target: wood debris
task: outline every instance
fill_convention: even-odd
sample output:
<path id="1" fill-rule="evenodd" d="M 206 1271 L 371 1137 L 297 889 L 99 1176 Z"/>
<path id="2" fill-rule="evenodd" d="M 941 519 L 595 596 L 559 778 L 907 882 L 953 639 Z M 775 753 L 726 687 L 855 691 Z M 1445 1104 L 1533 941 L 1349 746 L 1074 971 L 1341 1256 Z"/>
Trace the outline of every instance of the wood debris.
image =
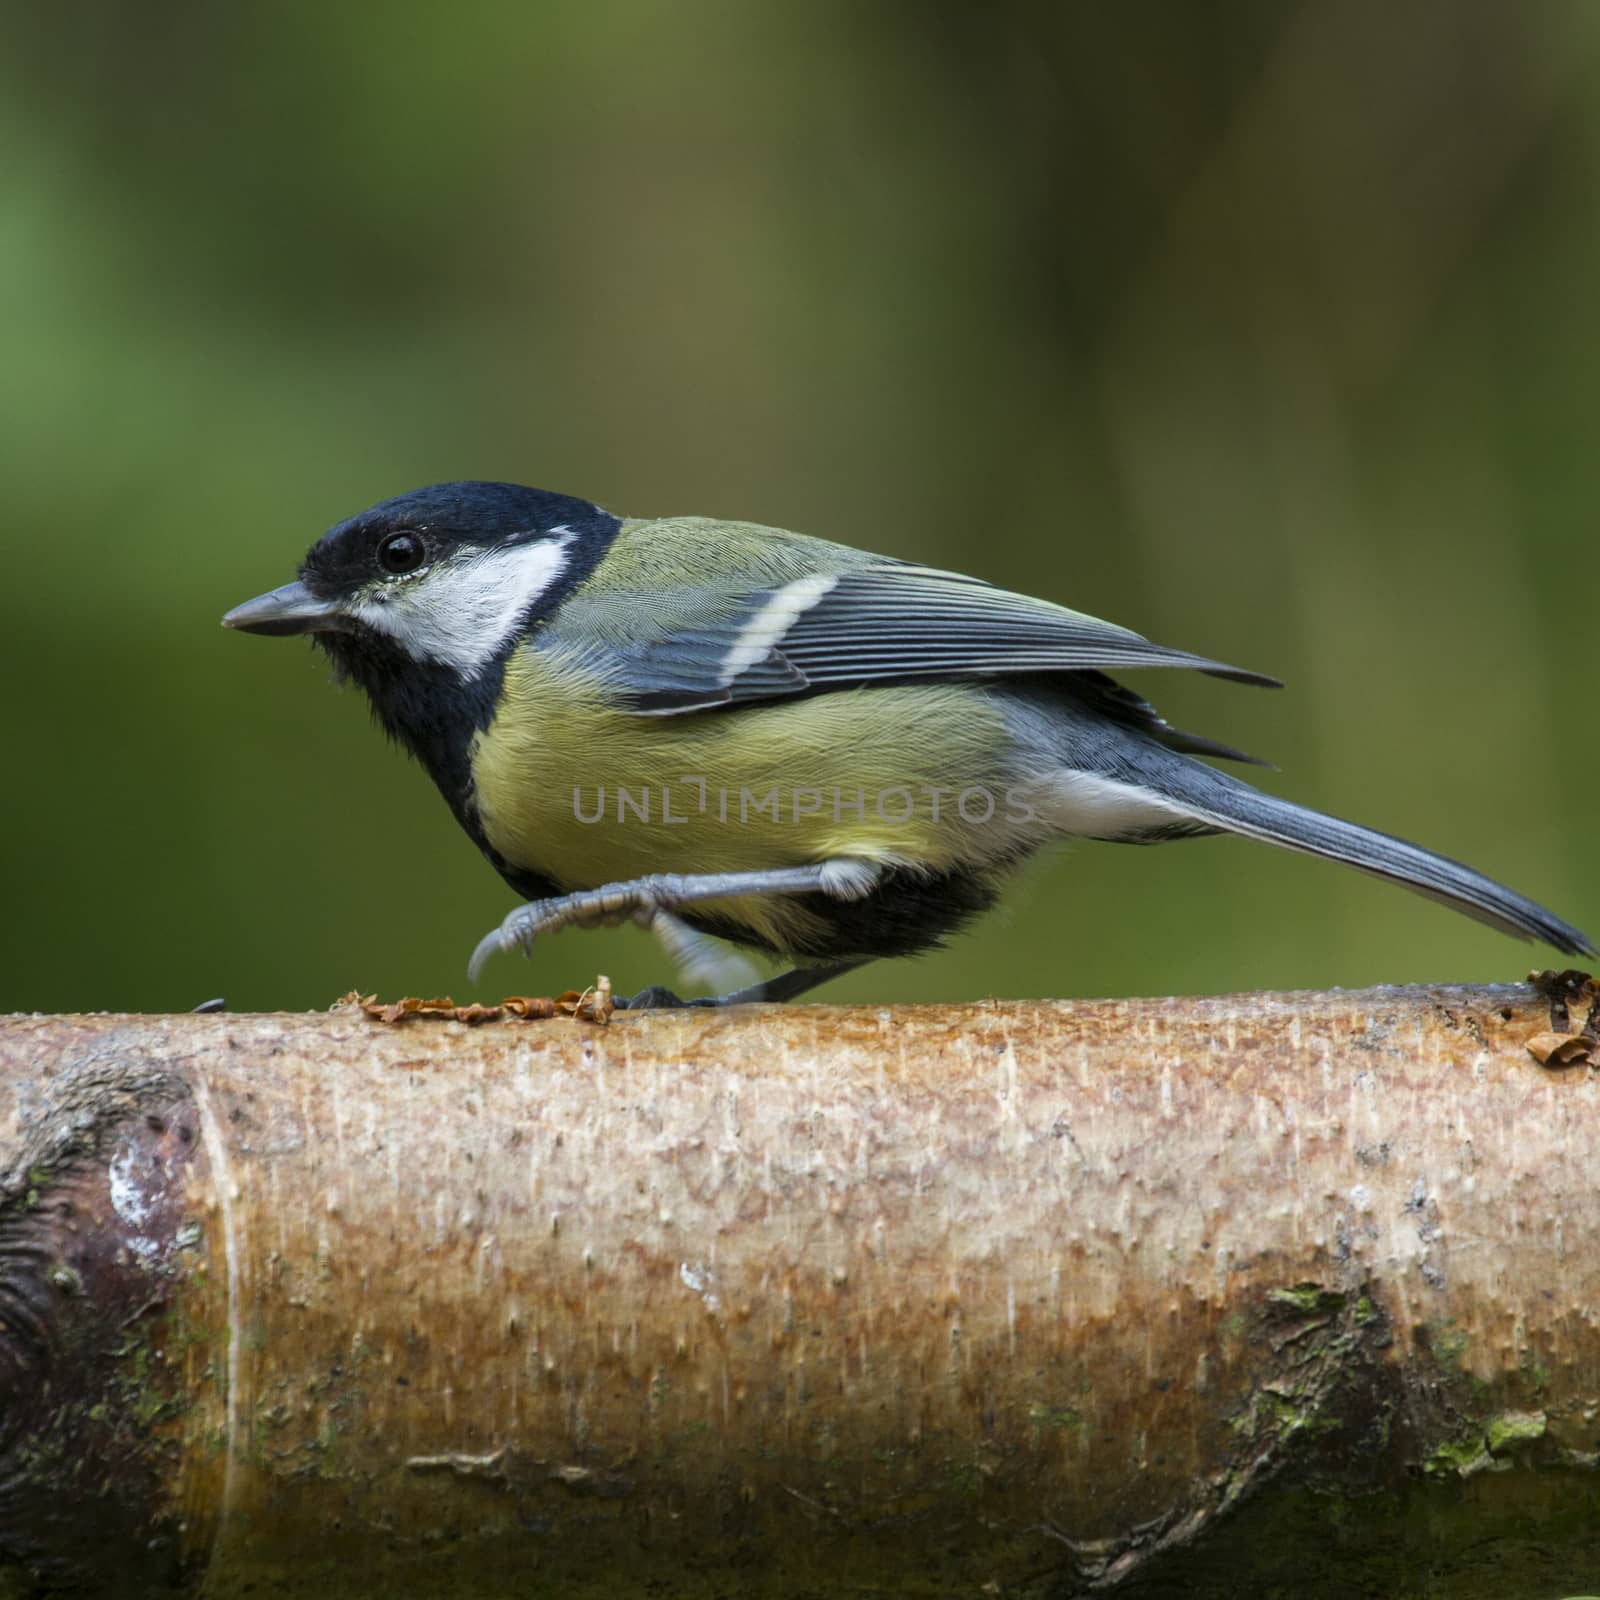
<path id="1" fill-rule="evenodd" d="M 450 997 L 407 997 L 384 1003 L 375 995 L 352 990 L 339 998 L 331 1008 L 334 1012 L 356 1010 L 385 1025 L 396 1025 L 413 1019 L 454 1021 L 472 1026 L 504 1020 L 541 1020 L 564 1016 L 599 1024 L 608 1023 L 616 1008 L 609 977 L 600 974 L 594 985 L 581 991 L 569 990 L 556 997 L 509 996 L 492 1005 L 475 1002 L 459 1005 Z"/>
<path id="2" fill-rule="evenodd" d="M 1550 1028 L 1531 1037 L 1526 1043 L 1527 1049 L 1541 1065 L 1556 1068 L 1584 1065 L 1600 1065 L 1600 981 L 1580 970 L 1530 972 L 1528 982 L 1550 1002 Z M 1587 1004 L 1587 1018 L 1578 1028 L 1572 1015 L 1573 1007 Z"/>

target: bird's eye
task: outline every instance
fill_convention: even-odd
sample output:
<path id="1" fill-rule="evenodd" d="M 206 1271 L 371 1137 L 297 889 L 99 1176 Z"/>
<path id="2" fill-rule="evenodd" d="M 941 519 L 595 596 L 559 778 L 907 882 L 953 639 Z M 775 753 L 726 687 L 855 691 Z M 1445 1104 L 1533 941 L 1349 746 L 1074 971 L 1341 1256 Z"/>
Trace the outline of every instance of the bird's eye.
<path id="1" fill-rule="evenodd" d="M 414 533 L 400 532 L 388 535 L 379 542 L 376 553 L 378 563 L 388 574 L 401 575 L 414 571 L 422 565 L 427 552 L 423 540 Z"/>

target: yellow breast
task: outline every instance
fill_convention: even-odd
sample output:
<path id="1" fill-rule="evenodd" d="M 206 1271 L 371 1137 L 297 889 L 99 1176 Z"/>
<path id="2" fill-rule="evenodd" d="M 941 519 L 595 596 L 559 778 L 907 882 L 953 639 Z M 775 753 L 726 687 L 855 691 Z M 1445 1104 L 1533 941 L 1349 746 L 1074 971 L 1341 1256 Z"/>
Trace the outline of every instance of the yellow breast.
<path id="1" fill-rule="evenodd" d="M 509 661 L 498 717 L 477 739 L 471 757 L 476 801 L 486 838 L 503 857 L 572 891 L 658 872 L 709 873 L 795 865 L 846 855 L 937 870 L 987 855 L 1005 824 L 998 754 L 1005 746 L 1004 726 L 981 692 L 967 685 L 894 685 L 682 716 L 638 716 L 610 706 L 602 684 L 576 656 L 524 648 Z M 718 903 L 718 913 L 764 925 L 777 910 Z M 993 795 L 996 815 L 969 797 L 967 820 L 958 809 L 958 794 L 978 786 Z"/>

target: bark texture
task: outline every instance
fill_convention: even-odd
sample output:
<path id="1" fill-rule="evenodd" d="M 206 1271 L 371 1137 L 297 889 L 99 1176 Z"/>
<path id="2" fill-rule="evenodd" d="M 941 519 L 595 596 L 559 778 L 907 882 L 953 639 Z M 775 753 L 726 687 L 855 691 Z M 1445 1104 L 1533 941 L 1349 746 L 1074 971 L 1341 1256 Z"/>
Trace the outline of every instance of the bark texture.
<path id="1" fill-rule="evenodd" d="M 1121 1002 L 772 1009 L 465 1025 L 356 1015 L 14 1018 L 0 1022 L 0 1597 L 44 1592 L 385 1595 L 1130 1594 L 1452 1595 L 1578 1592 L 1600 1574 L 1600 1084 L 1576 1051 L 1558 1068 L 1534 1060 L 1529 1039 L 1581 1028 L 1589 997 L 1573 986 L 1566 1002 L 1522 985 Z"/>

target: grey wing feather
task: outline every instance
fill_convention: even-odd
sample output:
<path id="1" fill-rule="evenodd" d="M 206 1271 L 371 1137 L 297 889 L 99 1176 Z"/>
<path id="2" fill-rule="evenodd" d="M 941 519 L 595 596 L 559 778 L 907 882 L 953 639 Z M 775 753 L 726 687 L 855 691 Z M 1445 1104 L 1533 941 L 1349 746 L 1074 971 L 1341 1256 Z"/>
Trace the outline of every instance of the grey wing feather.
<path id="1" fill-rule="evenodd" d="M 1228 760 L 1275 770 L 1274 764 L 1233 747 L 1177 728 L 1167 721 L 1151 703 L 1107 675 L 1096 670 L 1072 674 L 1071 691 L 1075 698 L 1114 721 L 1145 733 L 1170 749 L 1189 754 Z"/>
<path id="2" fill-rule="evenodd" d="M 886 563 L 829 576 L 818 574 L 742 596 L 723 616 L 619 652 L 621 672 L 636 711 L 658 715 L 678 714 L 826 689 L 885 682 L 989 678 L 1053 672 L 1093 675 L 1085 697 L 1109 702 L 1100 709 L 1182 747 L 1234 756 L 1238 754 L 1172 730 L 1147 703 L 1103 677 L 1102 668 L 1180 667 L 1243 682 L 1276 686 L 1277 680 L 1197 655 L 1160 646 L 1126 628 L 963 576 L 906 564 Z"/>

